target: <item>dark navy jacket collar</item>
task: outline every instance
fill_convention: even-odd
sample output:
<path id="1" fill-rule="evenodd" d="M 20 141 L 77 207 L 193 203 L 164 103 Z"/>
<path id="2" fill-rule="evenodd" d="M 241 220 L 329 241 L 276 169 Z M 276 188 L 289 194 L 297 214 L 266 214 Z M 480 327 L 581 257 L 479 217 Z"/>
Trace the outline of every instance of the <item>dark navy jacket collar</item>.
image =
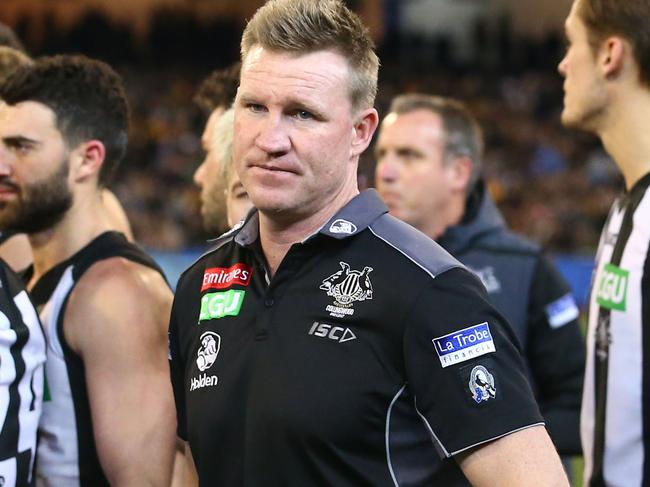
<path id="1" fill-rule="evenodd" d="M 389 211 L 374 189 L 369 189 L 357 195 L 324 224 L 317 233 L 338 239 L 344 239 L 362 232 L 374 221 L 380 216 Z M 245 220 L 225 235 L 234 235 L 235 243 L 244 246 L 250 245 L 258 239 L 259 233 L 259 215 L 257 211 L 252 211 Z"/>
<path id="2" fill-rule="evenodd" d="M 488 190 L 479 186 L 482 193 L 478 201 L 478 211 L 472 212 L 476 215 L 468 221 L 461 222 L 461 224 L 448 228 L 446 232 L 438 239 L 438 243 L 446 250 L 453 255 L 464 250 L 475 240 L 482 237 L 486 234 L 505 228 L 505 222 L 495 203 L 489 194 Z"/>

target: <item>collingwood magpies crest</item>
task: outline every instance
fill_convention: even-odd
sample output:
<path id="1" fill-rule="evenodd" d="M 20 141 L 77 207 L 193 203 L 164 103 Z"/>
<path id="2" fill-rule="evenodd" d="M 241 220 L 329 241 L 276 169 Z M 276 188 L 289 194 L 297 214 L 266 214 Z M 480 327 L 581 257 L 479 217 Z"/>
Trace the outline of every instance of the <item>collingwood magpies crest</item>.
<path id="1" fill-rule="evenodd" d="M 484 366 L 478 365 L 473 368 L 470 374 L 469 387 L 473 399 L 478 405 L 482 402 L 487 401 L 496 397 L 496 390 L 494 377 Z"/>
<path id="2" fill-rule="evenodd" d="M 333 305 L 329 305 L 325 308 L 331 315 L 337 317 L 350 316 L 354 314 L 352 307 L 355 302 L 368 300 L 372 299 L 373 291 L 369 275 L 373 268 L 366 266 L 361 271 L 357 270 L 351 270 L 350 265 L 344 262 L 340 262 L 341 269 L 323 280 L 319 289 L 326 291 L 328 296 L 334 297 L 334 301 Z"/>

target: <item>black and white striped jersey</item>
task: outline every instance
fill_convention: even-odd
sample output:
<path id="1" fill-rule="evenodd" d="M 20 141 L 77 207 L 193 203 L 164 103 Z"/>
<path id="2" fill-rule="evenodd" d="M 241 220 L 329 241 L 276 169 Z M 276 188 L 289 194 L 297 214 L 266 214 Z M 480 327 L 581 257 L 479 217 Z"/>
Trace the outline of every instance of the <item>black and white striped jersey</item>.
<path id="1" fill-rule="evenodd" d="M 39 427 L 39 445 L 37 454 L 36 487 L 78 487 L 89 486 L 96 487 L 109 485 L 99 459 L 95 442 L 83 359 L 66 343 L 64 332 L 64 316 L 69 297 L 84 273 L 96 262 L 113 257 L 121 257 L 154 269 L 163 274 L 155 262 L 138 247 L 127 241 L 122 234 L 115 232 L 105 232 L 97 237 L 74 255 L 58 264 L 43 275 L 36 283 L 31 291 L 33 302 L 37 306 L 47 338 L 47 393 L 43 403 L 43 412 Z"/>
<path id="2" fill-rule="evenodd" d="M 0 485 L 4 487 L 31 485 L 35 454 L 38 422 L 41 412 L 44 387 L 43 365 L 45 361 L 45 338 L 36 312 L 18 277 L 9 268 L 4 261 L 0 261 L 0 468 Z"/>
<path id="3" fill-rule="evenodd" d="M 637 487 L 650 485 L 650 462 L 646 450 L 650 445 L 645 443 L 650 440 L 650 192 L 650 172 L 614 203 L 600 240 L 590 299 L 588 335 L 587 339 L 588 353 L 582 410 L 581 429 L 585 463 L 585 479 L 588 486 Z"/>

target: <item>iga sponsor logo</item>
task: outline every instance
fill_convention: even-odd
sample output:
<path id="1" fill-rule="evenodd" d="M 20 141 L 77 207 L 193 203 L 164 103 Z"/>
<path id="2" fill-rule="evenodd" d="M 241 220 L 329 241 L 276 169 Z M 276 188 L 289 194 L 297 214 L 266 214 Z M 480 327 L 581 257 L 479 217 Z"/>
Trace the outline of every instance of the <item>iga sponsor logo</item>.
<path id="1" fill-rule="evenodd" d="M 224 289 L 236 284 L 248 287 L 253 270 L 252 267 L 239 263 L 227 268 L 220 268 L 218 267 L 205 269 L 202 283 L 201 292 L 210 289 Z"/>
<path id="2" fill-rule="evenodd" d="M 228 290 L 230 291 L 210 293 L 203 295 L 201 299 L 201 306 L 200 310 L 199 323 L 206 320 L 217 319 L 227 316 L 238 316 L 245 296 L 245 291 L 241 290 Z"/>
<path id="3" fill-rule="evenodd" d="M 444 336 L 432 339 L 432 342 L 441 362 L 443 368 L 448 366 L 466 361 L 488 353 L 495 352 L 496 350 L 489 328 L 488 322 L 484 322 Z"/>
<path id="4" fill-rule="evenodd" d="M 599 305 L 607 309 L 622 311 L 626 311 L 626 293 L 629 275 L 629 272 L 612 264 L 606 264 L 603 269 L 599 285 L 597 291 L 596 300 Z"/>

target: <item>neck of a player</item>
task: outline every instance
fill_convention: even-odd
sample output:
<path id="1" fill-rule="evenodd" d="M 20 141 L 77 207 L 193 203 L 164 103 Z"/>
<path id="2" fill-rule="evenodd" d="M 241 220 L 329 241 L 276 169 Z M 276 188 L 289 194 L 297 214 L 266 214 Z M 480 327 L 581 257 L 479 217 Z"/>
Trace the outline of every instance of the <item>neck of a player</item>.
<path id="1" fill-rule="evenodd" d="M 426 224 L 418 227 L 420 231 L 434 240 L 438 239 L 446 232 L 448 228 L 458 225 L 463 218 L 465 212 L 466 200 L 465 192 L 453 196 L 444 208 L 437 212 L 437 215 L 431 215 L 432 217 Z"/>
<path id="2" fill-rule="evenodd" d="M 359 193 L 355 180 L 353 185 L 336 194 L 330 202 L 316 211 L 306 215 L 284 215 L 280 217 L 276 215 L 260 212 L 260 242 L 271 273 L 273 276 L 292 245 L 303 241 L 315 233 L 338 211 Z"/>
<path id="3" fill-rule="evenodd" d="M 28 236 L 32 250 L 34 262 L 34 270 L 32 278 L 29 284 L 30 289 L 46 272 L 59 263 L 75 254 L 96 237 L 110 228 L 101 200 L 101 190 L 94 188 L 85 188 L 75 194 L 73 204 L 60 222 L 48 229 Z"/>
<path id="4" fill-rule="evenodd" d="M 650 132 L 648 125 L 650 110 L 650 89 L 637 84 L 627 89 L 621 90 L 608 112 L 606 126 L 599 134 L 606 150 L 613 158 L 624 176 L 626 187 L 629 191 L 638 180 L 650 171 Z"/>

